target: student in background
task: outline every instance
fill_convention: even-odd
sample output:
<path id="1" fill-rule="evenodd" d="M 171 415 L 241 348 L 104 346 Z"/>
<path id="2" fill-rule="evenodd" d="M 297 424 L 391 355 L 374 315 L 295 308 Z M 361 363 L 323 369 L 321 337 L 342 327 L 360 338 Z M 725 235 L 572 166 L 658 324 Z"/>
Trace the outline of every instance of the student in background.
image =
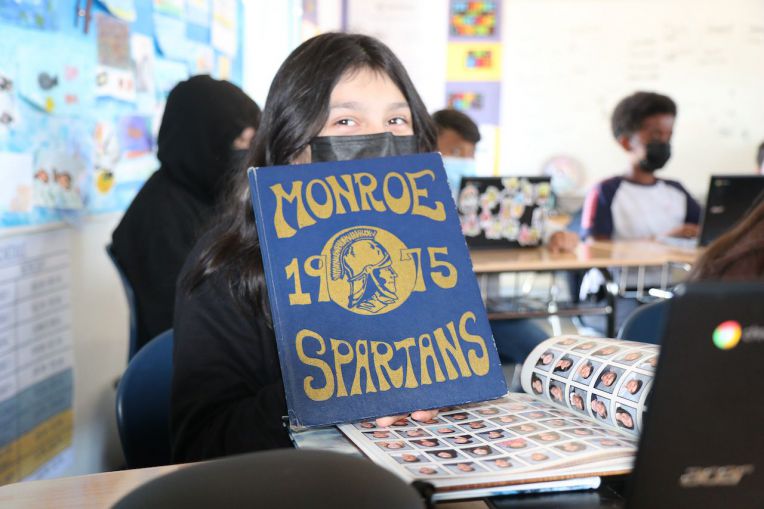
<path id="1" fill-rule="evenodd" d="M 180 276 L 175 311 L 174 371 L 171 404 L 171 430 L 174 461 L 190 461 L 292 445 L 281 420 L 288 412 L 265 283 L 263 267 L 247 174 L 237 171 L 224 211 L 214 227 L 201 238 L 189 256 Z M 393 143 L 398 154 L 434 151 L 436 134 L 430 116 L 400 61 L 384 44 L 368 36 L 330 32 L 305 41 L 287 57 L 272 82 L 258 135 L 248 164 L 257 167 L 322 161 L 317 148 L 334 141 L 348 149 L 362 150 L 367 157 L 379 155 Z M 437 412 L 421 411 L 411 414 L 415 420 L 430 421 Z M 379 426 L 392 425 L 399 417 L 377 419 Z M 356 155 L 343 151 L 345 159 L 354 159 Z"/>
<path id="2" fill-rule="evenodd" d="M 112 250 L 134 290 L 137 308 L 138 349 L 160 333 L 172 327 L 176 279 L 188 254 L 206 225 L 212 218 L 224 178 L 234 166 L 241 165 L 260 120 L 260 108 L 242 90 L 229 82 L 216 80 L 208 76 L 195 76 L 177 85 L 169 94 L 158 136 L 158 156 L 161 166 L 148 180 L 134 199 L 112 236 Z"/>
<path id="3" fill-rule="evenodd" d="M 667 96 L 650 92 L 638 92 L 621 100 L 614 110 L 611 120 L 612 133 L 616 140 L 627 153 L 629 165 L 625 173 L 605 180 L 596 185 L 586 196 L 582 218 L 582 236 L 600 239 L 646 239 L 658 236 L 671 236 L 690 237 L 697 236 L 700 207 L 680 183 L 655 177 L 655 172 L 664 167 L 671 155 L 671 141 L 677 109 L 673 100 Z"/>
<path id="4" fill-rule="evenodd" d="M 437 128 L 438 136 L 437 141 L 438 149 L 443 156 L 444 166 L 453 191 L 458 190 L 462 176 L 471 176 L 476 174 L 474 157 L 477 143 L 481 140 L 478 127 L 470 117 L 463 113 L 452 109 L 445 109 L 435 112 L 432 116 Z M 524 319 L 492 320 L 491 325 L 498 352 L 504 362 L 521 364 L 535 346 L 550 336 L 532 320 Z M 545 243 L 552 252 L 562 252 L 575 250 L 579 240 L 576 233 L 564 230 L 548 222 L 545 226 Z"/>

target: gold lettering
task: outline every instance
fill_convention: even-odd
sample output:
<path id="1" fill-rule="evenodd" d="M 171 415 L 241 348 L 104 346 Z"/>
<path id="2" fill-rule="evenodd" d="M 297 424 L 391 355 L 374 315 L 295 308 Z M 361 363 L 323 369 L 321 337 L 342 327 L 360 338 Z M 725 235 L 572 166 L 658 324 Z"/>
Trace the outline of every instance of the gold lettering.
<path id="1" fill-rule="evenodd" d="M 337 397 L 342 397 L 348 395 L 346 387 L 344 382 L 344 378 L 342 370 L 342 366 L 349 364 L 353 359 L 353 349 L 349 341 L 330 338 L 331 348 L 334 355 L 334 365 L 337 384 Z M 340 352 L 340 346 L 343 346 L 347 349 L 345 355 Z"/>
<path id="2" fill-rule="evenodd" d="M 410 351 L 415 345 L 415 340 L 412 336 L 395 342 L 396 351 L 403 349 L 406 355 L 406 374 L 404 387 L 409 388 L 414 388 L 418 387 L 417 379 L 414 373 L 411 358 Z"/>
<path id="3" fill-rule="evenodd" d="M 331 192 L 328 185 L 322 179 L 313 179 L 308 184 L 306 190 L 306 200 L 310 209 L 316 217 L 323 219 L 327 219 L 332 216 L 334 204 Z M 314 193 L 314 189 L 317 184 L 323 188 L 327 200 L 322 204 L 315 199 Z"/>
<path id="4" fill-rule="evenodd" d="M 315 388 L 311 385 L 315 378 L 312 376 L 305 376 L 303 383 L 303 387 L 306 394 L 312 401 L 324 401 L 330 398 L 334 392 L 334 379 L 331 368 L 327 363 L 320 359 L 310 357 L 305 354 L 303 342 L 308 338 L 315 339 L 320 344 L 316 355 L 322 355 L 326 352 L 326 348 L 324 340 L 320 335 L 307 329 L 300 330 L 296 337 L 296 346 L 298 357 L 304 364 L 320 369 L 326 381 L 324 386 L 320 388 Z"/>
<path id="5" fill-rule="evenodd" d="M 358 187 L 361 205 L 361 210 L 370 211 L 372 207 L 378 212 L 382 212 L 386 211 L 384 204 L 373 196 L 373 192 L 377 187 L 377 180 L 371 173 L 362 172 L 354 174 L 355 183 Z M 362 183 L 364 179 L 366 179 L 366 183 Z"/>
<path id="6" fill-rule="evenodd" d="M 446 325 L 452 339 L 450 342 L 441 327 L 435 329 L 434 336 L 445 365 L 446 371 L 449 379 L 453 380 L 460 377 L 453 365 L 449 356 L 455 360 L 463 377 L 470 377 L 471 373 L 457 337 L 453 321 L 451 321 Z"/>
<path id="7" fill-rule="evenodd" d="M 429 169 L 425 169 L 418 172 L 406 174 L 411 186 L 413 199 L 413 203 L 412 214 L 426 217 L 436 221 L 445 221 L 445 210 L 442 202 L 436 200 L 434 208 L 428 207 L 420 202 L 420 198 L 428 198 L 429 195 L 427 189 L 417 187 L 417 179 L 428 175 L 433 182 L 436 179 L 433 171 Z"/>
<path id="8" fill-rule="evenodd" d="M 351 212 L 358 212 L 359 208 L 353 186 L 351 175 L 341 175 L 340 177 L 346 186 L 342 187 L 335 176 L 330 176 L 326 178 L 326 180 L 333 193 L 337 214 L 346 214 L 342 199 L 346 201 Z"/>
<path id="9" fill-rule="evenodd" d="M 298 227 L 301 228 L 316 224 L 315 220 L 311 218 L 304 206 L 302 199 L 302 181 L 293 181 L 291 193 L 286 193 L 281 184 L 276 184 L 270 187 L 277 201 L 274 216 L 274 226 L 278 238 L 286 238 L 294 236 L 296 231 L 286 220 L 284 216 L 284 199 L 290 203 L 296 202 Z"/>
<path id="10" fill-rule="evenodd" d="M 419 336 L 420 369 L 421 373 L 420 380 L 422 385 L 427 385 L 432 384 L 428 369 L 427 361 L 431 359 L 435 375 L 435 379 L 437 382 L 441 382 L 445 381 L 445 377 L 439 365 L 432 342 L 430 335 L 425 333 Z"/>
<path id="11" fill-rule="evenodd" d="M 389 364 L 395 354 L 393 348 L 389 343 L 378 341 L 371 341 L 372 355 L 374 359 L 374 365 L 380 391 L 386 391 L 391 388 L 382 370 L 384 369 L 393 387 L 400 388 L 403 383 L 403 368 L 392 369 Z M 379 350 L 384 347 L 387 351 L 383 353 Z M 413 345 L 413 338 L 410 338 L 412 343 Z M 411 370 L 410 362 L 408 366 Z"/>
<path id="12" fill-rule="evenodd" d="M 356 366 L 354 378 L 351 390 L 351 395 L 356 395 L 361 394 L 361 372 L 364 371 L 366 378 L 366 384 L 365 393 L 370 393 L 377 392 L 371 377 L 368 354 L 368 340 L 358 340 L 356 343 Z"/>
<path id="13" fill-rule="evenodd" d="M 477 345 L 482 352 L 482 355 L 477 355 L 473 349 L 469 350 L 467 355 L 470 366 L 476 375 L 483 376 L 488 373 L 490 366 L 487 348 L 485 340 L 480 336 L 471 333 L 467 331 L 467 321 L 470 320 L 476 324 L 476 318 L 474 313 L 470 311 L 466 311 L 460 318 L 459 327 L 459 334 L 464 341 Z"/>
<path id="14" fill-rule="evenodd" d="M 383 184 L 383 193 L 385 201 L 389 208 L 396 214 L 405 214 L 409 209 L 411 205 L 411 195 L 405 180 L 399 173 L 391 172 L 385 176 Z M 390 191 L 390 183 L 392 179 L 396 179 L 400 182 L 402 190 L 400 197 L 394 197 Z"/>

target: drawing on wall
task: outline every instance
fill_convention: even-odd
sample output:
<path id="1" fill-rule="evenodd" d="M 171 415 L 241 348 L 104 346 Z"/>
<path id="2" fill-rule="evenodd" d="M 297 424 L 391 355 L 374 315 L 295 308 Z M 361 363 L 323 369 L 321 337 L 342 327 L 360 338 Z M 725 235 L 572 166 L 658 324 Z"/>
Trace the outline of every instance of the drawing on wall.
<path id="1" fill-rule="evenodd" d="M 4 0 L 0 2 L 0 20 L 27 28 L 32 28 L 46 30 L 55 30 L 58 28 L 57 23 L 57 9 L 55 0 Z"/>
<path id="2" fill-rule="evenodd" d="M 480 43 L 452 43 L 448 45 L 447 68 L 447 74 L 449 81 L 499 81 L 501 76 L 500 72 L 501 66 L 501 43 Z"/>
<path id="3" fill-rule="evenodd" d="M 20 48 L 18 52 L 18 90 L 20 95 L 30 103 L 46 113 L 60 115 L 70 115 L 88 108 L 92 105 L 91 87 L 89 79 L 92 74 L 92 68 L 85 55 L 67 51 L 63 48 L 52 48 L 42 45 L 28 45 Z"/>
<path id="4" fill-rule="evenodd" d="M 211 74 L 214 72 L 215 62 L 215 57 L 213 49 L 210 46 L 203 44 L 188 42 L 188 65 L 192 75 L 205 74 Z"/>
<path id="5" fill-rule="evenodd" d="M 188 60 L 189 43 L 186 34 L 186 24 L 183 20 L 160 14 L 154 13 L 155 37 L 160 53 L 165 57 L 173 60 L 184 61 Z"/>
<path id="6" fill-rule="evenodd" d="M 2 177 L 2 186 L 0 186 L 0 226 L 5 226 L 13 222 L 13 216 L 30 212 L 32 205 L 32 156 L 27 153 L 0 152 L 0 168 L 3 168 Z"/>
<path id="7" fill-rule="evenodd" d="M 446 89 L 447 106 L 463 112 L 470 116 L 478 124 L 486 124 L 499 125 L 499 106 L 500 82 L 447 82 Z"/>
<path id="8" fill-rule="evenodd" d="M 489 0 L 475 1 L 459 0 L 451 0 L 449 12 L 449 36 L 453 39 L 466 39 L 499 40 L 499 2 Z"/>
<path id="9" fill-rule="evenodd" d="M 127 158 L 134 158 L 142 156 L 151 152 L 153 148 L 153 142 L 151 133 L 150 118 L 144 116 L 134 115 L 131 115 L 120 118 L 118 124 L 118 139 L 122 154 Z"/>
<path id="10" fill-rule="evenodd" d="M 96 72 L 96 95 L 100 97 L 108 97 L 131 102 L 135 100 L 136 92 L 135 77 L 131 61 L 131 54 L 129 26 L 124 22 L 106 15 L 98 14 L 96 18 L 97 31 L 98 65 Z"/>

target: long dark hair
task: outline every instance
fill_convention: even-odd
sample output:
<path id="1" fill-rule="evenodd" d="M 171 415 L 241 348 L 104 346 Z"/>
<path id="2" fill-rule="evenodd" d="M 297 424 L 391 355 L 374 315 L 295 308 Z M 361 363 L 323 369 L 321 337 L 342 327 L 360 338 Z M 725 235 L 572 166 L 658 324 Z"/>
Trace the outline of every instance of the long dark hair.
<path id="1" fill-rule="evenodd" d="M 420 152 L 434 151 L 436 140 L 435 128 L 424 104 L 400 61 L 386 45 L 374 38 L 358 34 L 326 33 L 304 42 L 289 55 L 274 77 L 247 165 L 257 167 L 290 164 L 322 129 L 327 119 L 330 95 L 338 81 L 347 73 L 366 68 L 385 74 L 394 82 L 407 100 L 412 116 L 412 125 Z M 191 292 L 206 278 L 218 271 L 227 283 L 230 293 L 243 310 L 257 310 L 269 321 L 270 316 L 261 255 L 246 171 L 237 171 L 232 178 L 222 214 L 216 228 L 217 234 L 209 246 L 201 252 L 182 284 L 184 291 Z"/>

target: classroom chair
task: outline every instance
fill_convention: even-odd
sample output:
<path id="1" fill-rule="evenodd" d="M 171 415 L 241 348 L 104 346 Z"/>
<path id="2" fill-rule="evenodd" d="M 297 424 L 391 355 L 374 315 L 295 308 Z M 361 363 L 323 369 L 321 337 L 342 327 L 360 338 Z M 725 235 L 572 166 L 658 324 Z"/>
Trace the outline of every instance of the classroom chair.
<path id="1" fill-rule="evenodd" d="M 133 358 L 137 351 L 137 338 L 138 330 L 137 305 L 134 292 L 131 284 L 124 270 L 117 259 L 110 243 L 106 247 L 106 251 L 114 266 L 121 280 L 125 293 L 129 309 L 129 334 L 128 357 L 128 362 Z"/>
<path id="2" fill-rule="evenodd" d="M 625 320 L 616 338 L 655 344 L 659 344 L 662 337 L 669 305 L 669 300 L 661 300 L 638 306 Z"/>
<path id="3" fill-rule="evenodd" d="M 128 468 L 138 468 L 171 464 L 170 431 L 169 425 L 171 384 L 173 369 L 173 330 L 170 329 L 157 336 L 143 347 L 130 361 L 118 385 L 116 397 L 116 410 L 119 435 Z"/>
<path id="4" fill-rule="evenodd" d="M 189 465 L 145 483 L 126 495 L 114 505 L 114 509 L 134 509 L 151 507 L 168 508 L 236 508 L 241 507 L 295 509 L 318 509 L 353 508 L 376 509 L 425 509 L 424 500 L 415 487 L 366 458 L 330 451 L 303 449 L 280 449 L 245 454 Z M 426 485 L 420 488 L 426 494 L 430 487 Z"/>

